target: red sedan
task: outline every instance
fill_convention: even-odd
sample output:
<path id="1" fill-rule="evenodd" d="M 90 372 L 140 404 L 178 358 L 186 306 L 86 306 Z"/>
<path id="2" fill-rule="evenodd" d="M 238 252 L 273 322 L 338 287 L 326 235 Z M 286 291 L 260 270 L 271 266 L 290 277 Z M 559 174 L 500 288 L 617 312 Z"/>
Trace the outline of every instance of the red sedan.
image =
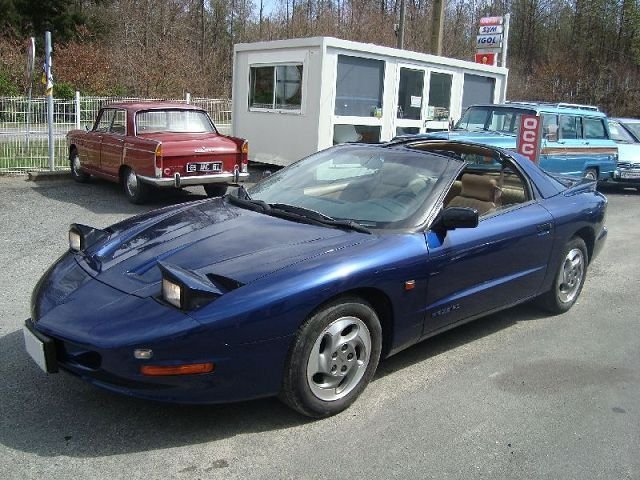
<path id="1" fill-rule="evenodd" d="M 154 187 L 172 187 L 179 188 L 192 185 L 203 185 L 208 196 L 220 196 L 225 193 L 228 185 L 245 181 L 248 177 L 248 143 L 243 139 L 219 134 L 207 112 L 195 106 L 166 102 L 144 103 L 113 103 L 101 109 L 93 127 L 90 131 L 78 130 L 70 131 L 67 135 L 72 176 L 76 181 L 86 182 L 91 175 L 121 183 L 128 199 L 134 203 L 141 203 L 146 200 Z"/>

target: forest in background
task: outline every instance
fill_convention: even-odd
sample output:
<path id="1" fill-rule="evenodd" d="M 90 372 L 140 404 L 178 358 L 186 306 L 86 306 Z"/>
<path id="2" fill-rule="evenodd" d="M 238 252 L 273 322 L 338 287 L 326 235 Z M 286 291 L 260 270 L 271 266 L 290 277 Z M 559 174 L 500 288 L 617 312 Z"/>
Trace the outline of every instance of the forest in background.
<path id="1" fill-rule="evenodd" d="M 44 57 L 44 30 L 52 30 L 54 46 L 53 71 L 56 97 L 67 97 L 79 89 L 83 94 L 181 98 L 186 92 L 203 97 L 229 97 L 231 93 L 233 44 L 237 43 L 314 36 L 327 36 L 394 47 L 397 41 L 395 30 L 399 16 L 400 0 L 268 0 L 166 0 L 0 0 L 0 95 L 22 95 L 27 91 L 26 66 L 26 40 L 32 35 L 38 40 L 34 94 L 42 94 L 39 69 Z M 640 0 L 445 0 L 443 56 L 473 60 L 479 17 L 511 14 L 511 27 L 507 65 L 510 70 L 507 98 L 513 100 L 562 101 L 597 105 L 611 115 L 640 117 Z M 406 0 L 405 49 L 421 52 L 430 52 L 432 0 Z"/>

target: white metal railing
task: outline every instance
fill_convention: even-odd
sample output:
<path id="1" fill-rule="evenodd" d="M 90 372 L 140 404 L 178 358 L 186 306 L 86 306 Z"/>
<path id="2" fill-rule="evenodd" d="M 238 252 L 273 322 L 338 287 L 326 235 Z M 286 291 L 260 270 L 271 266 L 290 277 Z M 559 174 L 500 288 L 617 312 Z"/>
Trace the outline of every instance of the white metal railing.
<path id="1" fill-rule="evenodd" d="M 45 97 L 33 98 L 29 101 L 28 97 L 0 97 L 0 174 L 17 174 L 29 172 L 49 170 L 48 149 L 47 101 Z M 159 99 L 124 97 L 82 97 L 77 92 L 74 100 L 54 99 L 53 113 L 54 165 L 55 170 L 68 169 L 69 165 L 65 135 L 71 129 L 92 127 L 99 109 L 108 104 L 116 102 L 155 101 L 167 99 Z M 170 101 L 194 104 L 207 111 L 218 128 L 223 133 L 230 133 L 231 123 L 231 99 L 191 98 L 188 93 L 185 99 L 174 99 Z"/>

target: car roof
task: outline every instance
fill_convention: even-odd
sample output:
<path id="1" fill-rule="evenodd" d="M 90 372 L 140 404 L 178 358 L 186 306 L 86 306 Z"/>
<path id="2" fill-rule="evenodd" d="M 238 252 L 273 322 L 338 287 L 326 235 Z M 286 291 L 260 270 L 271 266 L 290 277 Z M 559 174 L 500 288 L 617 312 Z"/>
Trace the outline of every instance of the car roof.
<path id="1" fill-rule="evenodd" d="M 576 104 L 560 102 L 554 103 L 521 101 L 509 101 L 501 104 L 483 104 L 471 105 L 471 107 L 491 107 L 512 108 L 533 110 L 537 112 L 578 115 L 604 118 L 606 115 L 602 112 L 596 106 Z"/>
<path id="2" fill-rule="evenodd" d="M 154 102 L 117 102 L 106 105 L 102 108 L 121 108 L 133 112 L 145 110 L 160 110 L 171 109 L 194 110 L 203 110 L 202 108 L 192 105 L 183 103 L 167 101 L 156 101 Z"/>

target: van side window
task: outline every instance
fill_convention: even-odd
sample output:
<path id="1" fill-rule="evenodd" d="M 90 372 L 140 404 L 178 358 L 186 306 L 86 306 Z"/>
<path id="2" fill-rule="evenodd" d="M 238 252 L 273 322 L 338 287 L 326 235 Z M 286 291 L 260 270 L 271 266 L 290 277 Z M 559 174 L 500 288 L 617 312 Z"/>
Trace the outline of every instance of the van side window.
<path id="1" fill-rule="evenodd" d="M 577 139 L 582 137 L 581 126 L 581 121 L 580 117 L 573 116 L 561 115 L 560 118 L 560 134 L 561 138 L 566 139 Z"/>
<path id="2" fill-rule="evenodd" d="M 607 139 L 607 136 L 603 120 L 594 118 L 583 118 L 584 126 L 584 138 L 589 139 Z"/>
<path id="3" fill-rule="evenodd" d="M 552 114 L 542 114 L 543 126 L 543 138 L 552 142 L 558 140 L 558 115 Z"/>

